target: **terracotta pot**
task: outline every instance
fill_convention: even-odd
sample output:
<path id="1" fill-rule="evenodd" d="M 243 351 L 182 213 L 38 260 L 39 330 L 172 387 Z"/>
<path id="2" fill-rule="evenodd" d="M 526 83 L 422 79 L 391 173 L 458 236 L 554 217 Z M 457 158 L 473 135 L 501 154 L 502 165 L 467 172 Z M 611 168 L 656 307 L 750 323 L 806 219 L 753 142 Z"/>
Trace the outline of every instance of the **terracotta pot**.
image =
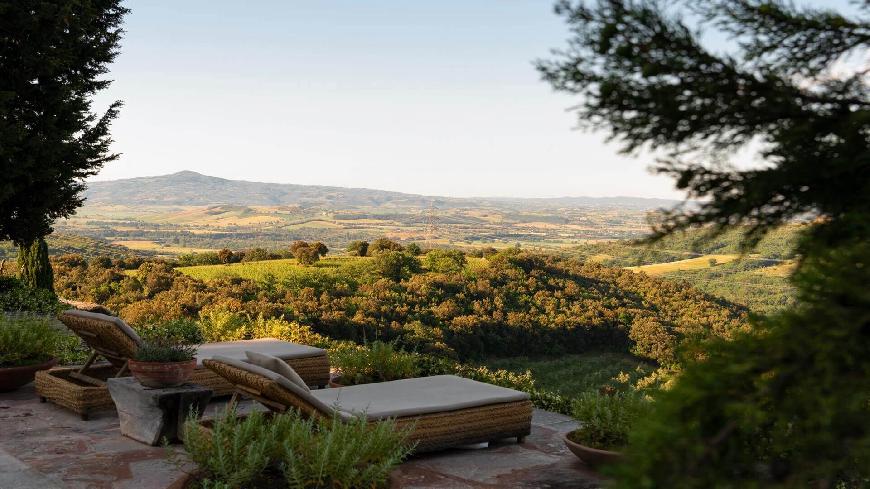
<path id="1" fill-rule="evenodd" d="M 161 388 L 176 387 L 185 383 L 192 374 L 196 366 L 196 359 L 192 359 L 187 361 L 177 362 L 145 362 L 130 360 L 128 366 L 133 376 L 144 386 L 154 388 Z"/>
<path id="2" fill-rule="evenodd" d="M 13 391 L 33 381 L 35 377 L 36 372 L 42 370 L 46 370 L 57 364 L 57 358 L 53 358 L 43 363 L 14 367 L 0 367 L 0 392 L 8 392 Z"/>
<path id="3" fill-rule="evenodd" d="M 570 432 L 565 435 L 564 440 L 566 445 L 570 451 L 588 465 L 594 467 L 615 463 L 622 460 L 623 455 L 619 452 L 597 449 L 577 443 L 571 440 L 568 436 L 574 432 Z"/>

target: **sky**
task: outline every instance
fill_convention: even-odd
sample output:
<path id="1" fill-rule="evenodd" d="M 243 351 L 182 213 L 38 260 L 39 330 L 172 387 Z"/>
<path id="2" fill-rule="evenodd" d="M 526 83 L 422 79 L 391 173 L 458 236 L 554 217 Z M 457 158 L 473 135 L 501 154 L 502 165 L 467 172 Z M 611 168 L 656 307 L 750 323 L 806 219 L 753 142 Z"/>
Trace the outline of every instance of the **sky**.
<path id="1" fill-rule="evenodd" d="M 576 116 L 567 110 L 577 100 L 555 92 L 541 80 L 532 63 L 564 45 L 569 31 L 548 0 L 443 0 L 436 2 L 367 0 L 278 1 L 133 0 L 125 4 L 133 11 L 127 16 L 120 54 L 109 70 L 114 85 L 96 97 L 96 109 L 120 98 L 125 104 L 112 128 L 113 150 L 123 155 L 105 166 L 94 181 L 173 173 L 184 169 L 229 179 L 371 188 L 430 195 L 537 197 L 576 196 L 624 196 L 680 198 L 668 177 L 649 174 L 650 155 L 624 156 L 600 134 L 576 130 Z"/>

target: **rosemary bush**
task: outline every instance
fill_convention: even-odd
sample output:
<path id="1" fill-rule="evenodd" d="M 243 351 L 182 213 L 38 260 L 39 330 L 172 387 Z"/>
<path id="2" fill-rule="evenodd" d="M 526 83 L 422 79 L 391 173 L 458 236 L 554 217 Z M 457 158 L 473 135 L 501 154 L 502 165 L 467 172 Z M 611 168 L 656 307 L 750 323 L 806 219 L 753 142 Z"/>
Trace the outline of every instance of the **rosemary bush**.
<path id="1" fill-rule="evenodd" d="M 195 358 L 197 351 L 198 345 L 193 345 L 163 341 L 145 341 L 137 350 L 134 357 L 134 360 L 142 362 L 167 363 L 188 361 Z"/>
<path id="2" fill-rule="evenodd" d="M 195 417 L 190 417 L 184 428 L 184 447 L 201 471 L 198 487 L 227 489 L 269 487 L 316 488 L 385 487 L 391 470 L 403 461 L 413 448 L 406 443 L 407 431 L 397 429 L 393 421 L 370 424 L 362 417 L 346 422 L 336 419 L 320 422 L 301 418 L 297 412 L 291 412 L 269 418 L 257 411 L 241 419 L 231 410 L 215 420 L 210 435 L 198 425 Z"/>
<path id="3" fill-rule="evenodd" d="M 52 325 L 49 318 L 37 316 L 8 317 L 0 312 L 0 367 L 14 367 L 38 364 L 48 360 L 56 355 L 59 344 L 64 336 L 62 332 Z"/>
<path id="4" fill-rule="evenodd" d="M 589 391 L 580 395 L 573 403 L 573 415 L 583 426 L 571 435 L 573 441 L 595 448 L 610 450 L 618 450 L 628 445 L 628 437 L 634 423 L 651 411 L 652 403 L 645 395 L 637 391 L 617 392 L 610 394 Z"/>
<path id="5" fill-rule="evenodd" d="M 420 372 L 418 365 L 419 355 L 414 353 L 395 348 L 392 344 L 376 341 L 365 347 L 353 346 L 336 349 L 331 352 L 331 361 L 341 373 L 341 383 L 345 385 L 354 385 L 395 380 L 416 377 Z"/>

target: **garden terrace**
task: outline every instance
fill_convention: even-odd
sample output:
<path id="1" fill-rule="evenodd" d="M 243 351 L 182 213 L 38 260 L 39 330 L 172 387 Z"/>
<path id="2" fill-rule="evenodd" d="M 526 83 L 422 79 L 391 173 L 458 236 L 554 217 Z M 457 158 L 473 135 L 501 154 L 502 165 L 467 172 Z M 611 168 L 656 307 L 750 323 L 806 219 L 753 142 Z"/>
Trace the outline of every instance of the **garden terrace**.
<path id="1" fill-rule="evenodd" d="M 81 421 L 77 415 L 48 403 L 40 403 L 31 383 L 18 391 L 0 395 L 0 482 L 1 488 L 140 488 L 182 488 L 187 472 L 193 465 L 176 466 L 168 460 L 166 448 L 147 446 L 120 435 L 117 415 L 112 412 L 98 413 L 89 421 Z M 577 427 L 570 417 L 535 409 L 532 422 L 532 432 L 521 445 L 512 440 L 498 443 L 482 449 L 452 449 L 412 457 L 392 473 L 391 488 L 488 488 L 503 487 L 536 488 L 594 488 L 600 485 L 598 476 L 567 451 L 562 440 L 563 434 Z M 224 406 L 219 400 L 210 405 L 205 417 L 212 416 Z M 171 450 L 183 456 L 183 449 L 177 444 Z M 242 409 L 253 409 L 255 405 L 245 402 Z"/>

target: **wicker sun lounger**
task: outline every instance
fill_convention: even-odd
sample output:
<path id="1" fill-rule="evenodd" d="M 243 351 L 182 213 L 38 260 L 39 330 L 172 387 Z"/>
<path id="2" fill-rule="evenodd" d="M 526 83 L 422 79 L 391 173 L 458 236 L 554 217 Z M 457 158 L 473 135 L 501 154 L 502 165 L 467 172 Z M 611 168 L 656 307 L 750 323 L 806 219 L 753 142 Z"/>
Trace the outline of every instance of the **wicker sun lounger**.
<path id="1" fill-rule="evenodd" d="M 203 362 L 206 366 L 236 386 L 238 395 L 255 399 L 277 413 L 294 408 L 306 417 L 327 418 L 337 415 L 345 419 L 351 416 L 365 415 L 369 421 L 394 419 L 399 427 L 412 426 L 410 440 L 417 443 L 415 451 L 420 452 L 516 437 L 519 443 L 530 433 L 532 405 L 526 393 L 454 376 L 445 375 L 312 391 L 305 390 L 270 370 L 233 359 L 217 357 Z"/>
<path id="2" fill-rule="evenodd" d="M 70 310 L 61 314 L 60 319 L 65 325 L 83 339 L 93 352 L 83 366 L 75 367 L 64 367 L 39 372 L 36 377 L 36 389 L 42 401 L 50 401 L 76 412 L 86 420 L 90 412 L 114 406 L 106 386 L 107 378 L 128 375 L 127 361 L 134 356 L 136 350 L 142 341 L 136 333 L 119 318 L 103 314 L 76 310 Z M 205 386 L 213 390 L 215 396 L 227 395 L 233 392 L 234 387 L 221 377 L 202 365 L 203 360 L 216 356 L 225 356 L 241 360 L 245 359 L 245 351 L 254 351 L 282 358 L 295 369 L 307 384 L 313 386 L 325 386 L 329 379 L 329 361 L 325 350 L 270 338 L 262 339 L 213 343 L 200 345 L 197 356 L 198 364 L 189 382 Z M 109 363 L 95 362 L 102 357 Z"/>

